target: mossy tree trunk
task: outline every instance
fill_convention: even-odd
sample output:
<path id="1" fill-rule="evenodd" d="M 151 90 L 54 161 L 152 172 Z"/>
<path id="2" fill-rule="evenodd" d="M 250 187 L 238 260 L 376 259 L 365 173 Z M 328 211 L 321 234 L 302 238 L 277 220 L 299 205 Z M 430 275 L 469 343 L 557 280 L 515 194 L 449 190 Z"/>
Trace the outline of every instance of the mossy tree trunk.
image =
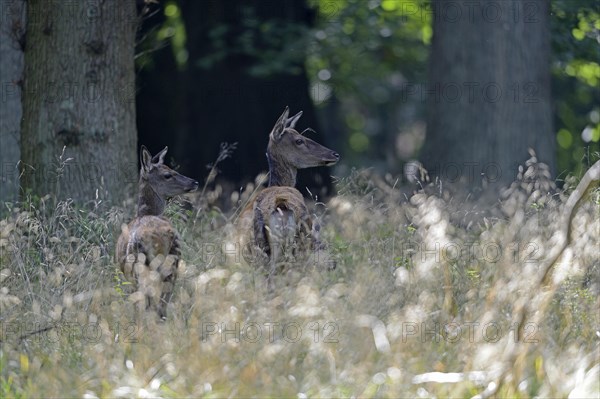
<path id="1" fill-rule="evenodd" d="M 53 1 L 37 0 L 27 2 L 27 25 L 23 95 L 23 113 L 21 145 L 22 161 L 22 185 L 24 192 L 42 196 L 50 193 L 58 198 L 72 198 L 80 203 L 92 200 L 97 196 L 118 202 L 126 198 L 137 181 L 134 49 L 138 21 L 135 0 L 91 1 Z"/>
<path id="2" fill-rule="evenodd" d="M 549 0 L 537 0 L 522 2 L 484 0 L 480 2 L 462 1 L 448 2 L 433 0 L 432 4 L 434 13 L 434 33 L 430 57 L 428 91 L 428 120 L 426 141 L 421 157 L 429 171 L 447 181 L 461 179 L 475 188 L 484 180 L 489 183 L 507 183 L 513 181 L 517 173 L 517 166 L 529 157 L 527 150 L 531 147 L 536 151 L 539 159 L 548 164 L 553 172 L 555 168 L 555 142 L 553 133 L 550 85 L 550 59 Z"/>
<path id="3" fill-rule="evenodd" d="M 21 83 L 23 72 L 23 49 L 25 29 L 25 2 L 21 0 L 0 0 L 0 85 L 0 139 L 0 203 L 7 201 L 13 201 L 18 198 L 19 174 L 17 166 L 20 156 L 19 142 L 20 136 L 20 126 L 22 113 L 21 94 Z"/>

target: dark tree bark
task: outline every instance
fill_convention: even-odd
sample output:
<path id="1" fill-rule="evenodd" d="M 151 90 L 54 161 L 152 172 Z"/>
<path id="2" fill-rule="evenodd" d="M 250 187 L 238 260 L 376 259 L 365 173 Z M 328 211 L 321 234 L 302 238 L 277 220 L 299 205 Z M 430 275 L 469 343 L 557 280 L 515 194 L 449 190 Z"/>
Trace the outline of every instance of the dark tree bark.
<path id="1" fill-rule="evenodd" d="M 18 198 L 19 178 L 18 163 L 20 156 L 19 142 L 20 138 L 20 126 L 22 113 L 21 98 L 21 87 L 23 71 L 23 49 L 25 30 L 25 4 L 23 0 L 0 0 L 0 85 L 0 133 L 0 203 L 4 201 L 13 201 Z"/>
<path id="2" fill-rule="evenodd" d="M 505 184 L 515 179 L 518 165 L 528 158 L 528 147 L 533 148 L 541 161 L 547 163 L 554 174 L 555 167 L 555 141 L 553 136 L 550 85 L 550 59 L 549 0 L 515 1 L 499 1 L 484 0 L 480 2 L 462 1 L 447 2 L 434 0 L 434 33 L 429 66 L 427 135 L 422 157 L 427 169 L 443 179 L 452 181 L 460 178 L 476 188 L 484 177 L 488 182 Z"/>
<path id="3" fill-rule="evenodd" d="M 179 140 L 180 145 L 175 149 L 178 159 L 190 158 L 199 160 L 205 164 L 215 159 L 221 142 L 238 142 L 238 149 L 231 159 L 220 165 L 223 176 L 239 183 L 253 179 L 259 172 L 268 170 L 265 154 L 269 133 L 285 106 L 289 106 L 291 114 L 303 110 L 304 114 L 298 125 L 301 130 L 309 126 L 319 133 L 309 135 L 318 142 L 328 145 L 326 136 L 319 132 L 315 111 L 309 95 L 309 84 L 303 62 L 305 55 L 300 34 L 295 40 L 283 40 L 279 37 L 261 37 L 261 28 L 272 24 L 284 26 L 309 26 L 313 18 L 311 11 L 303 1 L 262 1 L 250 3 L 244 0 L 212 1 L 182 0 L 182 13 L 186 26 L 189 55 L 189 67 L 186 81 L 188 116 L 186 126 L 189 132 Z M 240 50 L 244 39 L 261 54 L 270 53 L 273 58 L 270 62 L 277 63 L 284 52 L 297 52 L 298 57 L 290 63 L 287 70 L 258 76 L 250 70 L 265 60 L 250 51 Z M 320 194 L 323 187 L 330 187 L 330 170 L 323 168 L 300 171 L 297 187 L 303 192 L 307 185 L 314 194 Z M 224 56 L 207 66 L 202 64 L 202 60 L 213 57 L 224 51 Z M 203 167 L 199 173 L 207 173 Z"/>
<path id="4" fill-rule="evenodd" d="M 23 113 L 21 149 L 22 156 L 23 190 L 38 195 L 52 194 L 59 198 L 70 198 L 82 202 L 94 199 L 97 192 L 100 198 L 120 201 L 126 198 L 137 181 L 134 50 L 137 19 L 135 0 L 91 1 L 52 1 L 39 0 L 28 2 L 23 99 Z M 65 147 L 62 161 L 58 159 Z"/>

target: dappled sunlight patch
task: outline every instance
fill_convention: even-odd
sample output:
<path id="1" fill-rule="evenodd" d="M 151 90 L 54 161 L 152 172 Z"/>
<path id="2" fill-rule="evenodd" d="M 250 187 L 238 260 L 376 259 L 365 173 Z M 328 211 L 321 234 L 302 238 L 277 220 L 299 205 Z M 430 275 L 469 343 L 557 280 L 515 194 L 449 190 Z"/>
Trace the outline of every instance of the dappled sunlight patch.
<path id="1" fill-rule="evenodd" d="M 296 289 L 296 295 L 298 302 L 291 307 L 288 312 L 291 317 L 317 317 L 321 315 L 321 308 L 319 295 L 315 288 L 301 283 Z"/>
<path id="2" fill-rule="evenodd" d="M 0 290 L 0 311 L 4 311 L 15 305 L 20 305 L 21 301 L 17 296 L 11 295 L 9 293 L 9 289 L 6 287 L 2 287 Z"/>

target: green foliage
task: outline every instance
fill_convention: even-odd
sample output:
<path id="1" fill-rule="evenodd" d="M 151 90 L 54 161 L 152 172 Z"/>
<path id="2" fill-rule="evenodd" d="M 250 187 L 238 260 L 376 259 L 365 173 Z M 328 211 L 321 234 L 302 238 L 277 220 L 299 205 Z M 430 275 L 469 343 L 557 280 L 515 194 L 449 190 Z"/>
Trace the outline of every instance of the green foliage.
<path id="1" fill-rule="evenodd" d="M 265 20 L 260 18 L 256 13 L 255 6 L 247 5 L 236 11 L 243 15 L 239 23 L 235 25 L 220 21 L 210 28 L 208 35 L 209 41 L 206 53 L 202 58 L 192 61 L 203 70 L 217 67 L 222 60 L 228 57 L 240 57 L 246 61 L 245 72 L 255 77 L 262 78 L 283 73 L 288 74 L 300 74 L 305 57 L 308 33 L 308 27 L 302 24 L 274 18 Z"/>
<path id="2" fill-rule="evenodd" d="M 425 79 L 423 66 L 427 59 L 427 46 L 431 39 L 430 14 L 425 11 L 426 1 L 418 0 L 397 2 L 393 0 L 382 3 L 356 0 L 320 1 L 315 0 L 311 2 L 317 10 L 319 16 L 317 29 L 314 33 L 314 52 L 309 53 L 308 65 L 310 75 L 330 84 L 339 92 L 338 96 L 351 94 L 361 97 L 362 101 L 380 103 L 391 97 L 391 89 L 384 84 L 395 74 L 401 74 L 407 79 L 414 81 Z M 376 87 L 368 86 L 373 83 L 379 83 Z M 381 92 L 374 91 L 373 88 L 381 88 Z"/>
<path id="3" fill-rule="evenodd" d="M 12 398 L 17 399 L 26 398 L 26 396 L 16 391 L 12 377 L 5 378 L 2 374 L 0 377 L 0 393 L 3 398 Z"/>
<path id="4" fill-rule="evenodd" d="M 553 94 L 556 105 L 555 129 L 557 133 L 558 153 L 558 172 L 580 174 L 597 159 L 592 152 L 600 146 L 600 54 L 597 50 L 600 38 L 600 10 L 592 2 L 565 0 L 552 0 L 552 28 L 553 66 L 552 70 L 553 82 Z"/>
<path id="5" fill-rule="evenodd" d="M 123 274 L 119 269 L 115 268 L 113 280 L 114 280 L 114 285 L 113 287 L 119 296 L 124 299 L 130 290 L 126 286 L 132 286 L 132 283 L 126 280 Z"/>
<path id="6" fill-rule="evenodd" d="M 428 49 L 432 34 L 430 20 L 431 14 L 427 9 L 428 2 L 424 0 L 401 1 L 323 0 L 314 0 L 309 3 L 318 11 L 317 25 L 312 33 L 310 49 L 306 63 L 309 77 L 312 83 L 311 92 L 314 102 L 331 117 L 331 111 L 328 107 L 329 103 L 339 103 L 341 110 L 341 122 L 346 133 L 342 153 L 349 164 L 371 163 L 383 155 L 396 157 L 389 145 L 396 135 L 394 115 L 400 108 L 407 107 L 407 100 L 402 99 L 408 82 L 422 82 L 426 80 Z M 416 104 L 408 104 L 410 108 Z"/>
<path id="7" fill-rule="evenodd" d="M 166 19 L 165 23 L 161 27 L 157 34 L 157 39 L 160 41 L 168 39 L 171 41 L 171 46 L 178 68 L 183 69 L 187 68 L 188 52 L 186 48 L 186 40 L 187 42 L 185 27 L 181 15 L 181 11 L 177 2 L 175 1 L 170 1 L 165 4 L 164 13 Z"/>
<path id="8" fill-rule="evenodd" d="M 152 28 L 142 37 L 137 45 L 138 49 L 138 54 L 136 54 L 136 64 L 139 68 L 150 69 L 154 68 L 155 63 L 156 51 L 168 46 L 171 50 L 178 69 L 183 72 L 188 66 L 188 57 L 186 28 L 182 18 L 179 2 L 174 0 L 166 1 L 163 7 L 144 7 L 142 14 L 142 18 L 149 18 L 156 17 L 156 13 L 161 13 L 160 19 L 164 22 Z"/>
<path id="9" fill-rule="evenodd" d="M 400 131 L 418 119 L 424 119 L 424 103 L 406 101 L 402 94 L 407 82 L 418 83 L 427 81 L 427 58 L 432 35 L 430 2 L 425 0 L 398 1 L 394 0 L 372 1 L 350 0 L 313 0 L 309 3 L 317 10 L 319 16 L 307 62 L 309 77 L 313 83 L 312 92 L 317 104 L 324 108 L 329 101 L 339 102 L 346 130 L 344 154 L 350 164 L 366 163 L 378 165 L 376 160 L 382 157 L 398 158 L 398 154 L 393 153 L 394 136 L 399 132 L 385 129 L 386 124 L 396 123 L 389 115 L 398 112 L 406 114 Z M 557 111 L 555 121 L 559 173 L 579 173 L 594 162 L 588 149 L 597 147 L 600 140 L 600 56 L 598 51 L 600 15 L 593 2 L 565 0 L 552 0 L 551 28 L 553 55 L 552 81 L 554 99 Z M 416 156 L 420 145 L 418 139 L 410 156 Z M 386 170 L 393 170 L 393 165 L 388 163 Z"/>
<path id="10" fill-rule="evenodd" d="M 431 21 L 432 12 L 429 0 L 307 0 L 307 4 L 316 12 L 315 26 L 275 19 L 261 20 L 253 5 L 244 5 L 235 10 L 241 17 L 236 25 L 218 20 L 208 29 L 205 54 L 201 59 L 188 60 L 186 31 L 179 1 L 171 0 L 155 10 L 163 14 L 163 22 L 142 40 L 137 60 L 138 66 L 152 67 L 154 51 L 167 45 L 171 47 L 178 67 L 184 70 L 189 64 L 202 70 L 216 68 L 225 57 L 239 57 L 245 73 L 262 78 L 283 73 L 301 74 L 304 63 L 311 83 L 310 94 L 323 115 L 340 126 L 338 148 L 348 165 L 371 165 L 393 173 L 401 172 L 400 162 L 416 157 L 424 140 L 425 103 L 420 96 L 407 95 L 407 90 L 427 81 L 427 63 L 433 31 Z M 570 173 L 579 174 L 594 161 L 593 152 L 600 142 L 600 56 L 598 50 L 600 13 L 594 3 L 582 0 L 551 0 L 552 89 L 555 106 L 555 129 L 560 177 Z"/>

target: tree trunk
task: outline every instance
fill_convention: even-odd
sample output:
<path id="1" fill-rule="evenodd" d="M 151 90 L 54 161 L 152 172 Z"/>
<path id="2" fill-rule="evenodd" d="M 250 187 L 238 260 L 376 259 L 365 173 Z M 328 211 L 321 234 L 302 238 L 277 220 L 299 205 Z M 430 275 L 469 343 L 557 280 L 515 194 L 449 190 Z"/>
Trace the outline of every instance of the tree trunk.
<path id="1" fill-rule="evenodd" d="M 20 137 L 20 126 L 22 113 L 21 98 L 21 87 L 23 71 L 23 51 L 22 47 L 25 31 L 25 4 L 23 0 L 0 0 L 0 85 L 1 104 L 0 110 L 0 203 L 18 199 L 19 179 L 19 173 L 17 165 L 20 157 L 19 141 Z"/>
<path id="2" fill-rule="evenodd" d="M 447 2 L 434 0 L 432 4 L 434 12 L 434 33 L 429 66 L 429 82 L 426 94 L 428 98 L 428 121 L 426 142 L 422 154 L 426 168 L 433 174 L 447 181 L 463 180 L 475 189 L 484 179 L 490 183 L 508 184 L 516 177 L 518 165 L 528 158 L 528 147 L 533 148 L 541 161 L 548 163 L 553 174 L 555 169 L 555 142 L 553 134 L 550 94 L 550 57 L 549 0 L 537 0 L 524 2 L 484 0 L 480 2 L 464 1 Z"/>
<path id="3" fill-rule="evenodd" d="M 23 113 L 21 149 L 22 157 L 22 184 L 24 191 L 37 195 L 53 194 L 59 199 L 72 198 L 79 202 L 93 200 L 97 194 L 101 198 L 119 202 L 126 198 L 137 181 L 134 50 L 136 29 L 138 22 L 135 0 L 91 1 L 53 1 L 37 0 L 28 2 L 23 101 Z"/>

